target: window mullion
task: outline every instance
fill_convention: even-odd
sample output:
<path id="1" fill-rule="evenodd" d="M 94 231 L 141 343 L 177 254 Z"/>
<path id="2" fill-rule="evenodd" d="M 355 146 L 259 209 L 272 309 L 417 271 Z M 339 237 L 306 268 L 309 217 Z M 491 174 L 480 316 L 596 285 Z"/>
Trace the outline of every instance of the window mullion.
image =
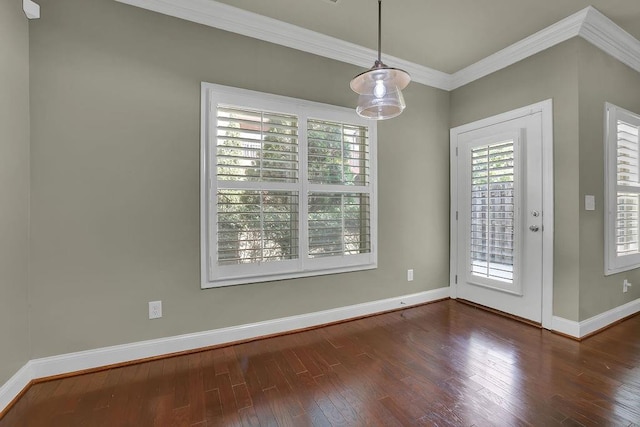
<path id="1" fill-rule="evenodd" d="M 260 191 L 260 190 L 273 191 L 298 191 L 299 187 L 298 183 L 269 182 L 243 181 L 220 180 L 216 181 L 214 177 L 217 189 L 238 189 Z"/>
<path id="2" fill-rule="evenodd" d="M 308 184 L 308 190 L 311 192 L 343 193 L 362 193 L 372 195 L 372 185 L 364 186 L 345 185 L 331 184 Z"/>
<path id="3" fill-rule="evenodd" d="M 629 193 L 640 194 L 640 186 L 630 186 L 620 185 L 616 184 L 616 194 L 619 193 Z"/>
<path id="4" fill-rule="evenodd" d="M 266 232 L 265 234 L 264 219 L 264 199 L 266 192 L 261 190 L 259 194 L 260 208 L 260 260 L 258 263 L 260 264 L 264 262 L 265 254 L 265 238 Z"/>
<path id="5" fill-rule="evenodd" d="M 298 129 L 299 145 L 299 232 L 299 239 L 298 243 L 300 252 L 299 257 L 302 269 L 306 271 L 306 264 L 309 252 L 308 205 L 309 184 L 308 161 L 308 118 L 306 110 L 301 109 L 299 113 Z"/>
<path id="6" fill-rule="evenodd" d="M 260 131 L 260 153 L 259 157 L 260 161 L 260 169 L 259 167 L 260 175 L 260 181 L 263 182 L 264 174 L 263 166 L 264 164 L 264 125 L 265 127 L 264 120 L 264 112 L 261 112 Z"/>
<path id="7" fill-rule="evenodd" d="M 340 139 L 341 137 L 341 166 L 340 164 L 341 170 L 341 182 L 344 183 L 345 181 L 345 151 L 344 130 L 344 124 L 341 124 L 340 128 L 341 134 Z"/>
<path id="8" fill-rule="evenodd" d="M 346 232 L 345 225 L 345 196 L 343 193 L 341 196 L 341 203 L 340 207 L 341 211 L 341 223 L 342 221 L 341 228 L 341 246 L 342 254 L 345 255 L 346 246 L 345 245 Z"/>
<path id="9" fill-rule="evenodd" d="M 345 254 L 346 247 L 345 244 L 346 235 L 345 222 L 345 195 L 341 193 L 341 201 L 340 205 L 341 217 L 341 251 L 344 256 Z M 341 136 L 340 134 L 341 160 L 340 168 L 341 170 L 341 177 L 342 185 L 344 185 L 345 179 L 345 145 L 344 136 L 345 132 L 344 128 L 344 124 L 341 124 L 340 128 Z"/>

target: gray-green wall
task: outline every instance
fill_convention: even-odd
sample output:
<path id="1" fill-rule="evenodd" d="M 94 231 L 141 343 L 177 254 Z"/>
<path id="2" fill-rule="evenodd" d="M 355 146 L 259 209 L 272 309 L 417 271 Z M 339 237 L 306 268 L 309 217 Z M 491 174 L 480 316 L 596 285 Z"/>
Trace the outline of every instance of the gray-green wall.
<path id="1" fill-rule="evenodd" d="M 407 111 L 397 119 L 379 123 L 379 268 L 372 271 L 205 290 L 200 290 L 199 263 L 199 205 L 200 83 L 204 81 L 353 107 L 357 99 L 347 85 L 360 68 L 342 63 L 120 4 L 111 0 L 41 0 L 42 18 L 31 23 L 32 156 L 32 185 L 31 294 L 33 334 L 33 358 L 290 316 L 448 286 L 448 133 L 449 93 L 413 83 L 406 92 Z M 164 318 L 152 321 L 147 320 L 147 301 L 163 300 Z M 406 282 L 406 269 L 415 269 L 415 282 Z"/>
<path id="2" fill-rule="evenodd" d="M 406 92 L 408 108 L 400 118 L 379 123 L 379 268 L 372 271 L 207 290 L 199 289 L 199 113 L 200 81 L 206 81 L 351 107 L 357 100 L 347 85 L 360 68 L 127 6 L 110 0 L 41 0 L 42 18 L 28 24 L 17 1 L 0 0 L 0 90 L 10 95 L 0 98 L 0 286 L 0 343 L 0 385 L 29 359 L 300 314 L 438 288 L 448 284 L 449 128 L 549 98 L 554 100 L 555 218 L 554 315 L 579 321 L 640 297 L 640 286 L 635 285 L 627 295 L 620 292 L 623 277 L 640 284 L 638 271 L 603 278 L 602 109 L 606 100 L 640 112 L 640 76 L 580 39 L 573 39 L 449 93 L 413 83 Z M 164 302 L 164 318 L 148 321 L 146 302 L 158 299 Z M 584 194 L 596 194 L 597 211 L 585 212 L 582 208 Z M 415 282 L 405 282 L 407 268 L 415 269 Z"/>
<path id="3" fill-rule="evenodd" d="M 572 39 L 497 72 L 455 90 L 451 92 L 451 127 L 457 126 L 547 99 L 553 99 L 554 140 L 554 218 L 555 222 L 554 255 L 554 315 L 575 321 L 579 320 L 579 279 L 580 275 L 578 259 L 580 251 L 579 232 L 579 160 L 577 155 L 579 144 L 578 134 L 579 130 L 578 105 L 579 100 L 578 71 L 579 39 Z"/>
<path id="4" fill-rule="evenodd" d="M 584 320 L 633 300 L 640 298 L 640 269 L 604 277 L 604 268 L 604 108 L 606 101 L 640 114 L 640 74 L 611 57 L 585 41 L 580 40 L 579 61 L 579 78 L 580 98 L 579 102 L 580 122 L 580 187 L 579 192 L 581 204 L 585 194 L 596 195 L 596 211 L 580 210 L 580 320 Z M 622 283 L 625 278 L 634 284 L 625 295 L 622 291 Z"/>
<path id="5" fill-rule="evenodd" d="M 29 37 L 28 22 L 21 9 L 21 1 L 0 0 L 0 94 L 0 181 L 0 386 L 4 383 L 29 360 L 28 307 L 27 296 L 28 268 L 29 134 Z"/>

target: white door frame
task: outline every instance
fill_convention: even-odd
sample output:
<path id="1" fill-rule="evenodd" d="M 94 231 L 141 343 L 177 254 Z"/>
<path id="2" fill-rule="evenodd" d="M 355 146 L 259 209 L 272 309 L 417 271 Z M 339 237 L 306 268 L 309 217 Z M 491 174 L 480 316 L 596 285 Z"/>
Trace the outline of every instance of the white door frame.
<path id="1" fill-rule="evenodd" d="M 552 99 L 544 101 L 450 129 L 450 200 L 451 204 L 450 215 L 450 290 L 451 298 L 457 298 L 458 291 L 457 284 L 457 269 L 458 237 L 457 233 L 458 201 L 458 164 L 456 155 L 458 135 L 470 131 L 538 113 L 542 115 L 542 210 L 543 214 L 542 223 L 543 230 L 542 269 L 542 326 L 546 329 L 552 329 L 553 307 L 553 245 L 554 223 L 553 166 L 553 112 Z"/>

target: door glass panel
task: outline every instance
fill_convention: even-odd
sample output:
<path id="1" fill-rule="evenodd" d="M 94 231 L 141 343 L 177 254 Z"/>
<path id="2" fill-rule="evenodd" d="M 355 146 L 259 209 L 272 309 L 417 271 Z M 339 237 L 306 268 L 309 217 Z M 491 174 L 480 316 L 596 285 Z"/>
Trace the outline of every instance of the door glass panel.
<path id="1" fill-rule="evenodd" d="M 470 267 L 472 275 L 497 280 L 508 283 L 513 283 L 514 249 L 514 231 L 515 227 L 514 208 L 514 141 L 510 140 L 476 147 L 471 150 L 472 157 L 471 162 L 471 214 Z"/>

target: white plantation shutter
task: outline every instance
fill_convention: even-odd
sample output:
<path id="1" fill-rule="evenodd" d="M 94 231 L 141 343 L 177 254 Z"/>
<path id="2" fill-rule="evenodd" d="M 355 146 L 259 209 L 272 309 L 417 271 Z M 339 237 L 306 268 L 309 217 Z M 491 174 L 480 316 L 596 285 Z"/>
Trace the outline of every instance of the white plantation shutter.
<path id="1" fill-rule="evenodd" d="M 369 195 L 361 193 L 323 193 L 317 192 L 309 194 L 309 257 L 313 258 L 340 255 L 353 255 L 371 252 L 371 236 Z"/>
<path id="2" fill-rule="evenodd" d="M 255 263 L 298 258 L 298 196 L 296 192 L 243 190 L 218 190 L 217 195 L 217 260 L 220 265 Z"/>
<path id="3" fill-rule="evenodd" d="M 216 110 L 216 150 L 218 190 L 217 195 L 217 243 L 216 260 L 219 265 L 246 264 L 298 258 L 298 191 L 285 184 L 298 182 L 298 124 L 296 116 L 219 105 Z"/>
<path id="4" fill-rule="evenodd" d="M 351 255 L 367 253 L 371 251 L 370 205 L 369 200 L 371 192 L 368 131 L 366 127 L 319 120 L 307 120 L 308 144 L 308 179 L 314 191 L 308 194 L 309 258 Z"/>
<path id="5" fill-rule="evenodd" d="M 617 204 L 616 227 L 616 255 L 626 255 L 639 253 L 638 213 L 640 190 L 640 184 L 638 127 L 623 120 L 617 120 Z"/>
<path id="6" fill-rule="evenodd" d="M 308 156 L 309 182 L 319 184 L 360 185 L 364 186 L 369 184 L 369 148 L 367 128 L 363 126 L 358 126 L 314 120 L 309 120 L 307 129 L 308 135 Z"/>
<path id="7" fill-rule="evenodd" d="M 640 160 L 640 141 L 639 137 L 640 121 L 640 116 L 607 103 L 606 167 L 607 215 L 605 235 L 606 242 L 605 264 L 606 274 L 610 274 L 631 269 L 640 266 Z"/>
<path id="8" fill-rule="evenodd" d="M 514 251 L 514 241 L 515 220 L 514 213 L 514 190 L 514 140 L 472 148 L 471 154 L 471 222 L 470 267 L 472 275 L 513 283 Z"/>
<path id="9" fill-rule="evenodd" d="M 297 117 L 294 116 L 220 106 L 217 110 L 217 180 L 240 181 L 296 182 L 298 178 L 298 140 L 297 136 L 298 128 Z"/>
<path id="10" fill-rule="evenodd" d="M 376 268 L 375 123 L 361 119 L 350 109 L 203 83 L 201 204 L 202 232 L 202 288 L 213 287 Z"/>

